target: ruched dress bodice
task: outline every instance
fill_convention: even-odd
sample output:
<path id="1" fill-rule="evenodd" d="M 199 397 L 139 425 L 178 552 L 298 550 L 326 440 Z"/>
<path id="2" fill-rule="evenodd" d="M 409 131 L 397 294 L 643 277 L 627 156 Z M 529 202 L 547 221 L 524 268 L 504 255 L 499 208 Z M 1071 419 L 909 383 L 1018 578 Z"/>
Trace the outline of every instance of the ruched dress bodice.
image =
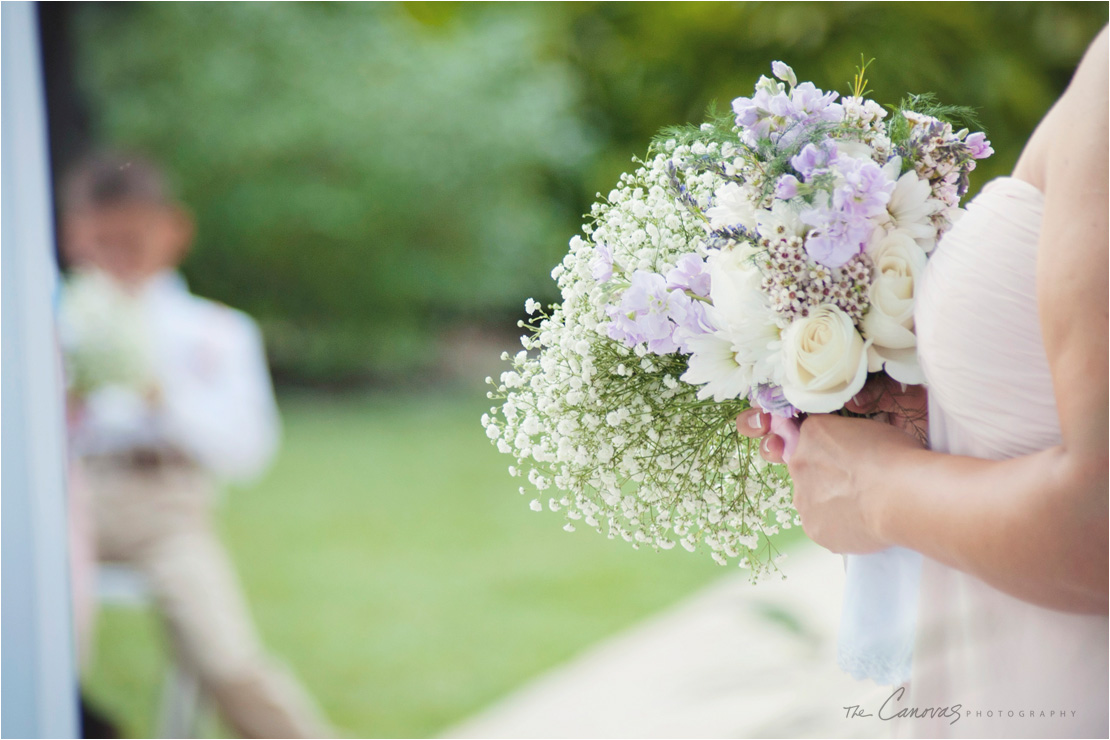
<path id="1" fill-rule="evenodd" d="M 915 315 L 920 360 L 928 383 L 930 446 L 939 452 L 997 460 L 1026 455 L 1061 444 L 1059 421 L 1038 311 L 1036 271 L 1044 205 L 1044 195 L 1029 182 L 1002 177 L 988 184 L 941 242 L 920 284 Z M 1081 615 L 1043 608 L 1009 596 L 974 577 L 925 558 L 922 568 L 917 634 L 907 707 L 962 706 L 959 721 L 916 719 L 900 722 L 899 734 L 916 736 L 1107 737 L 1107 615 Z M 1028 548 L 1062 547 L 1067 544 L 1030 540 Z"/>
<path id="2" fill-rule="evenodd" d="M 937 408 L 936 421 L 946 427 L 939 436 L 931 435 L 934 450 L 942 443 L 945 452 L 1000 459 L 1028 454 L 1060 444 L 1060 430 L 1051 375 L 1043 343 L 1036 296 L 1036 263 L 1044 196 L 1032 185 L 1018 179 L 1002 178 L 989 183 L 967 209 L 929 263 L 920 290 L 915 317 L 920 361 L 927 378 L 932 409 Z M 974 449 L 950 449 L 954 445 Z"/>

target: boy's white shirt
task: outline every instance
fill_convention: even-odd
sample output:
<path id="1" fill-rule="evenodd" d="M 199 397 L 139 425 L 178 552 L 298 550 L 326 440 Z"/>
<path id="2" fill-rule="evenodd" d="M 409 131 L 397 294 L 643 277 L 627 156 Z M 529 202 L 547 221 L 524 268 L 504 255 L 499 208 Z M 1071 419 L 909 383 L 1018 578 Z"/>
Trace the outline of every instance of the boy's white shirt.
<path id="1" fill-rule="evenodd" d="M 151 373 L 160 390 L 160 402 L 151 406 L 140 390 L 117 386 L 101 387 L 88 395 L 84 411 L 71 437 L 77 455 L 111 454 L 137 448 L 176 448 L 221 479 L 243 482 L 259 476 L 272 461 L 280 440 L 280 419 L 275 402 L 260 331 L 254 321 L 241 312 L 191 294 L 180 274 L 166 271 L 150 279 L 140 291 L 137 302 L 150 338 Z"/>

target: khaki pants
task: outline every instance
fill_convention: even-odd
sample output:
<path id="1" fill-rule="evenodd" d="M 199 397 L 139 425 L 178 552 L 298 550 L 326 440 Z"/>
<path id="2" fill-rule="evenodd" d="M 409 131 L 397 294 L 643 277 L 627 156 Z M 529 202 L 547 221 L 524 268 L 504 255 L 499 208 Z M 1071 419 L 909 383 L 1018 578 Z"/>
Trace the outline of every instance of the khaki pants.
<path id="1" fill-rule="evenodd" d="M 203 471 L 183 461 L 163 461 L 138 466 L 114 457 L 85 459 L 99 560 L 124 563 L 146 575 L 181 664 L 195 673 L 225 719 L 241 736 L 259 738 L 295 738 L 322 737 L 330 734 L 309 699 L 289 673 L 265 656 L 226 552 L 217 539 L 211 517 L 215 489 Z"/>

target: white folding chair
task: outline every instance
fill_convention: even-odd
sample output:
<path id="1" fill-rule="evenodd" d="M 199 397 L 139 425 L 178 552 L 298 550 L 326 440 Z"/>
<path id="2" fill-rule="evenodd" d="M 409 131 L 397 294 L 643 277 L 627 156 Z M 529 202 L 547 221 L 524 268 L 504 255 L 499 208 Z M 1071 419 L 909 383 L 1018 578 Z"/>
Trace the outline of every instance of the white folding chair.
<path id="1" fill-rule="evenodd" d="M 159 738 L 195 738 L 201 706 L 200 684 L 196 676 L 181 666 L 172 655 L 163 685 L 159 717 Z M 137 608 L 152 608 L 153 597 L 146 579 L 142 573 L 123 565 L 101 563 L 98 567 L 97 585 L 98 599 L 101 604 Z"/>

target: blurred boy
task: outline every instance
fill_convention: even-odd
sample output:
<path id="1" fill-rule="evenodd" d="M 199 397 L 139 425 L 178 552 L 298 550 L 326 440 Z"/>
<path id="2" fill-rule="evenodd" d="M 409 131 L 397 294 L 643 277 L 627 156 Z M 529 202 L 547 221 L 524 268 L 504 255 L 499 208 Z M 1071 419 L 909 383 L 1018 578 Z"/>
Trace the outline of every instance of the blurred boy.
<path id="1" fill-rule="evenodd" d="M 214 531 L 212 512 L 217 480 L 249 481 L 269 465 L 279 441 L 279 420 L 258 329 L 247 315 L 192 295 L 175 269 L 185 255 L 193 236 L 193 220 L 171 196 L 159 169 L 141 158 L 103 155 L 86 160 L 66 180 L 62 195 L 62 247 L 70 266 L 92 275 L 80 290 L 74 283 L 63 303 L 62 341 L 70 358 L 75 410 L 71 427 L 73 452 L 80 457 L 90 495 L 98 556 L 100 560 L 126 563 L 146 575 L 181 662 L 199 676 L 206 691 L 233 729 L 247 737 L 318 737 L 328 733 L 305 694 L 289 675 L 267 659 L 256 635 L 229 560 Z M 127 373 L 114 372 L 96 353 L 114 354 Z"/>

